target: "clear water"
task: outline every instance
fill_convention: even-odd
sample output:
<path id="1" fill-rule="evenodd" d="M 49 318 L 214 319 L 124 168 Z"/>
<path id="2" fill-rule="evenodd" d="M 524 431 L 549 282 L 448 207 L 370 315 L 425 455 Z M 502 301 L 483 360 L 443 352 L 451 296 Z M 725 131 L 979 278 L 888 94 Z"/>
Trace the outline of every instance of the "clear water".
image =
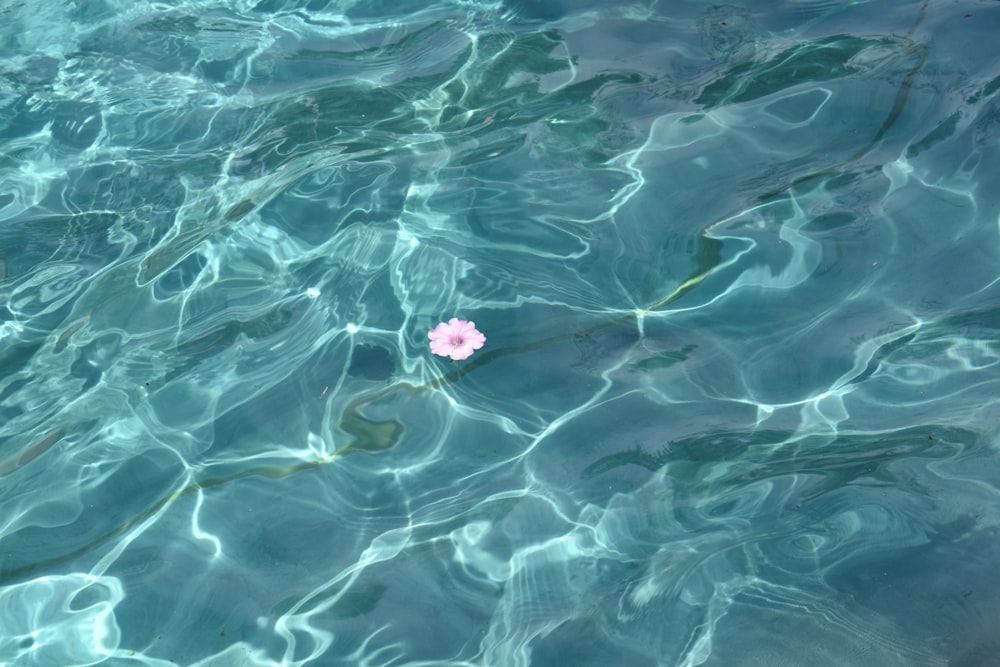
<path id="1" fill-rule="evenodd" d="M 0 665 L 395 666 L 977 666 L 998 664 L 1000 615 L 1000 368 L 1000 4 L 993 0 L 658 2 L 599 0 L 178 0 L 173 2 L 0 0 Z M 488 343 L 461 365 L 428 352 L 427 330 L 454 315 L 475 321 Z"/>

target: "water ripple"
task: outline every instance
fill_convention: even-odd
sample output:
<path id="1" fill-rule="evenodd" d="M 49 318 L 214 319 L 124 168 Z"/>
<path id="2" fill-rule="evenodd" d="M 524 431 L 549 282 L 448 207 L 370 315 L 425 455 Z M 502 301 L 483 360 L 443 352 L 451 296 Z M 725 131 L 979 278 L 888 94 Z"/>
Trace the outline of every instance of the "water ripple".
<path id="1" fill-rule="evenodd" d="M 995 653 L 997 528 L 998 248 L 996 64 L 984 55 L 1000 16 L 982 3 L 791 2 L 781 6 L 452 0 L 392 3 L 310 0 L 4 5 L 0 17 L 0 498 L 0 663 L 15 665 L 504 665 L 980 665 Z M 426 331 L 451 316 L 475 321 L 488 343 L 461 364 L 429 354 Z"/>

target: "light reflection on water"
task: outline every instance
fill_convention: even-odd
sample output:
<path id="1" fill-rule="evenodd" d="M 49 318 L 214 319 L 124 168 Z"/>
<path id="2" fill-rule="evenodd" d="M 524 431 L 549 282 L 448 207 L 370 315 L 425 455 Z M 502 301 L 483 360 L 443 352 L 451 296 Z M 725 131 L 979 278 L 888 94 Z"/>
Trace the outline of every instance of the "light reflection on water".
<path id="1" fill-rule="evenodd" d="M 997 305 L 996 64 L 969 45 L 992 44 L 1000 13 L 982 2 L 619 5 L 606 2 L 341 3 L 270 0 L 260 3 L 10 5 L 0 29 L 0 497 L 0 662 L 13 665 L 831 665 L 986 665 L 995 653 L 997 544 Z M 426 330 L 451 316 L 474 319 L 488 343 L 460 366 L 429 354 Z"/>

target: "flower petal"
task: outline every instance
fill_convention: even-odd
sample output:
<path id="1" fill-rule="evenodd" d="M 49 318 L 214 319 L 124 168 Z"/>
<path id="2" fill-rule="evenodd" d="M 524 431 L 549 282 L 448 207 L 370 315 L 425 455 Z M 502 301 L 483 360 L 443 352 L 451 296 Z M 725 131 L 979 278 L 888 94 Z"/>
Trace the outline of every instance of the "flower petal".
<path id="1" fill-rule="evenodd" d="M 450 355 L 453 360 L 463 360 L 471 356 L 474 350 L 471 345 L 464 343 L 454 347 Z"/>
<path id="2" fill-rule="evenodd" d="M 451 356 L 454 347 L 447 339 L 431 340 L 430 347 L 433 354 L 444 356 Z"/>
<path id="3" fill-rule="evenodd" d="M 486 337 L 480 332 L 473 329 L 472 331 L 465 335 L 465 340 L 472 344 L 475 349 L 481 348 L 486 341 Z"/>
<path id="4" fill-rule="evenodd" d="M 451 338 L 451 336 L 448 332 L 448 325 L 443 322 L 427 332 L 427 337 L 433 340 L 441 340 Z"/>

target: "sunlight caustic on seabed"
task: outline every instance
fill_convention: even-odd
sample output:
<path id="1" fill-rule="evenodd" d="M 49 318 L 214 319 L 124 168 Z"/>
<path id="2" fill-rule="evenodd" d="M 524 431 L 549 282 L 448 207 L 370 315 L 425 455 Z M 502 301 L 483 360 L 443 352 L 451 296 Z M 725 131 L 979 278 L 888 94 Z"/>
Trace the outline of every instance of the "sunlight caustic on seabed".
<path id="1" fill-rule="evenodd" d="M 597 0 L 392 2 L 281 0 L 140 4 L 111 1 L 7 6 L 0 32 L 0 472 L 0 663 L 15 665 L 466 666 L 854 665 L 978 665 L 995 653 L 997 516 L 998 254 L 996 64 L 969 44 L 993 44 L 1000 12 L 981 2 L 616 3 Z M 464 340 L 434 351 L 427 333 L 455 316 L 489 337 Z"/>

